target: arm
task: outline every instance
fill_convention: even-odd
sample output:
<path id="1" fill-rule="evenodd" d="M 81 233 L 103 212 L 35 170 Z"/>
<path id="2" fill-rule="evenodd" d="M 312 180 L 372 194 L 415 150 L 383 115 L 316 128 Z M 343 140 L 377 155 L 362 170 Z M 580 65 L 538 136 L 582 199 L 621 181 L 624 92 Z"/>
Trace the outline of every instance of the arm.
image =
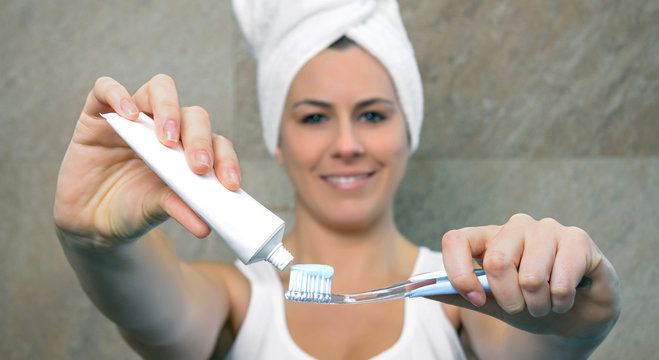
<path id="1" fill-rule="evenodd" d="M 214 345 L 215 335 L 226 319 L 229 308 L 225 287 L 215 286 L 197 271 L 179 262 L 168 240 L 154 232 L 142 236 L 170 215 L 196 236 L 205 237 L 210 231 L 207 225 L 142 162 L 98 113 L 115 111 L 128 119 L 136 119 L 139 110 L 153 114 L 158 137 L 165 146 L 171 146 L 182 140 L 190 168 L 199 175 L 213 170 L 225 187 L 236 190 L 239 186 L 239 169 L 235 154 L 228 140 L 211 134 L 208 114 L 199 107 L 179 108 L 174 82 L 168 76 L 158 75 L 142 86 L 132 98 L 122 85 L 109 78 L 99 78 L 89 95 L 60 168 L 54 206 L 54 215 L 57 232 L 64 251 L 88 296 L 103 313 L 118 325 L 126 340 L 145 357 L 198 358 L 208 356 Z"/>
<path id="2" fill-rule="evenodd" d="M 449 277 L 462 296 L 438 296 L 433 299 L 460 306 L 460 320 L 476 353 L 483 358 L 558 358 L 573 359 L 585 358 L 601 343 L 615 323 L 620 313 L 620 304 L 618 278 L 612 266 L 585 232 L 577 228 L 563 226 L 550 218 L 537 221 L 526 215 L 515 215 L 504 225 L 460 229 L 447 233 L 443 240 L 443 255 Z M 482 264 L 487 274 L 492 291 L 486 295 L 472 272 L 474 258 Z M 583 289 L 575 289 L 582 276 L 592 278 L 592 287 Z"/>
<path id="3" fill-rule="evenodd" d="M 116 324 L 129 344 L 145 358 L 176 358 L 195 359 L 207 358 L 213 348 L 218 333 L 228 314 L 227 296 L 220 287 L 213 286 L 211 282 L 186 264 L 180 263 L 169 241 L 153 230 L 142 238 L 130 243 L 106 249 L 99 249 L 86 245 L 73 235 L 58 231 L 59 238 L 68 260 L 75 271 L 84 290 L 99 310 Z"/>

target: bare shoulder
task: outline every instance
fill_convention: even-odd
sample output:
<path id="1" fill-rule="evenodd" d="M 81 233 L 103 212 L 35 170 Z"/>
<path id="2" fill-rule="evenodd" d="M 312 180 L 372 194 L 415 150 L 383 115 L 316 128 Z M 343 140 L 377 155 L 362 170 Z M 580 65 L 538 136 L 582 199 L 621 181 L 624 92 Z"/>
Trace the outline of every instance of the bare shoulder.
<path id="1" fill-rule="evenodd" d="M 251 293 L 249 281 L 233 264 L 214 262 L 192 262 L 187 264 L 205 277 L 217 288 L 220 293 L 224 294 L 228 297 L 230 306 L 229 313 L 229 319 L 233 332 L 237 333 L 245 317 L 247 310 Z"/>

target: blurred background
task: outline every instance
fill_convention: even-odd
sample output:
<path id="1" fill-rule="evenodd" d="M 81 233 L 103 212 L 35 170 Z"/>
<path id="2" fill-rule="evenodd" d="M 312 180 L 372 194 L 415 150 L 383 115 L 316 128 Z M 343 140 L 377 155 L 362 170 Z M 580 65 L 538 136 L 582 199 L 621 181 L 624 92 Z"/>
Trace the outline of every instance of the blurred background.
<path id="1" fill-rule="evenodd" d="M 615 265 L 621 279 L 623 312 L 613 331 L 593 355 L 592 359 L 649 359 L 658 357 L 659 292 L 658 285 L 659 181 L 659 1 L 558 1 L 401 0 L 401 10 L 419 61 L 425 88 L 425 120 L 420 150 L 413 156 L 395 202 L 399 228 L 414 242 L 439 250 L 444 232 L 466 226 L 504 223 L 513 213 L 524 212 L 537 218 L 550 217 L 585 229 Z M 268 156 L 261 139 L 255 85 L 255 69 L 233 16 L 229 1 L 68 1 L 4 0 L 0 2 L 0 298 L 0 356 L 4 359 L 137 359 L 113 327 L 88 301 L 63 255 L 53 230 L 52 207 L 58 167 L 87 94 L 100 75 L 113 76 L 132 92 L 158 72 L 169 74 L 176 80 L 182 105 L 201 105 L 211 113 L 214 130 L 233 140 L 241 161 L 245 189 L 286 220 L 292 223 L 293 191 L 281 168 Z M 172 220 L 163 225 L 182 259 L 232 261 L 232 256 L 215 234 L 199 241 Z"/>

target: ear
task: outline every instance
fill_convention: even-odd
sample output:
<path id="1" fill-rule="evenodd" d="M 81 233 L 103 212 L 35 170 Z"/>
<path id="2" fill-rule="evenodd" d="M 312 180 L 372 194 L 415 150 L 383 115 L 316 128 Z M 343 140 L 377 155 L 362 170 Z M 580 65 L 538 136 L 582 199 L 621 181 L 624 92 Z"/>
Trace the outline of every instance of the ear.
<path id="1" fill-rule="evenodd" d="M 282 166 L 284 165 L 284 161 L 282 153 L 280 146 L 277 146 L 276 150 L 276 154 L 277 160 L 280 166 Z"/>

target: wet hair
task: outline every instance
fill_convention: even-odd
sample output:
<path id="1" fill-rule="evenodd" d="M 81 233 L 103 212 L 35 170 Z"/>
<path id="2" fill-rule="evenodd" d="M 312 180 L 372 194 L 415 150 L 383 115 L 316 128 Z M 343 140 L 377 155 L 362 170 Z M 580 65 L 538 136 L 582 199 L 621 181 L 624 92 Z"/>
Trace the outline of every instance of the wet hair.
<path id="1" fill-rule="evenodd" d="M 330 49 L 339 50 L 344 50 L 353 46 L 357 46 L 357 43 L 345 36 L 342 36 L 331 44 L 330 44 L 328 48 Z"/>

